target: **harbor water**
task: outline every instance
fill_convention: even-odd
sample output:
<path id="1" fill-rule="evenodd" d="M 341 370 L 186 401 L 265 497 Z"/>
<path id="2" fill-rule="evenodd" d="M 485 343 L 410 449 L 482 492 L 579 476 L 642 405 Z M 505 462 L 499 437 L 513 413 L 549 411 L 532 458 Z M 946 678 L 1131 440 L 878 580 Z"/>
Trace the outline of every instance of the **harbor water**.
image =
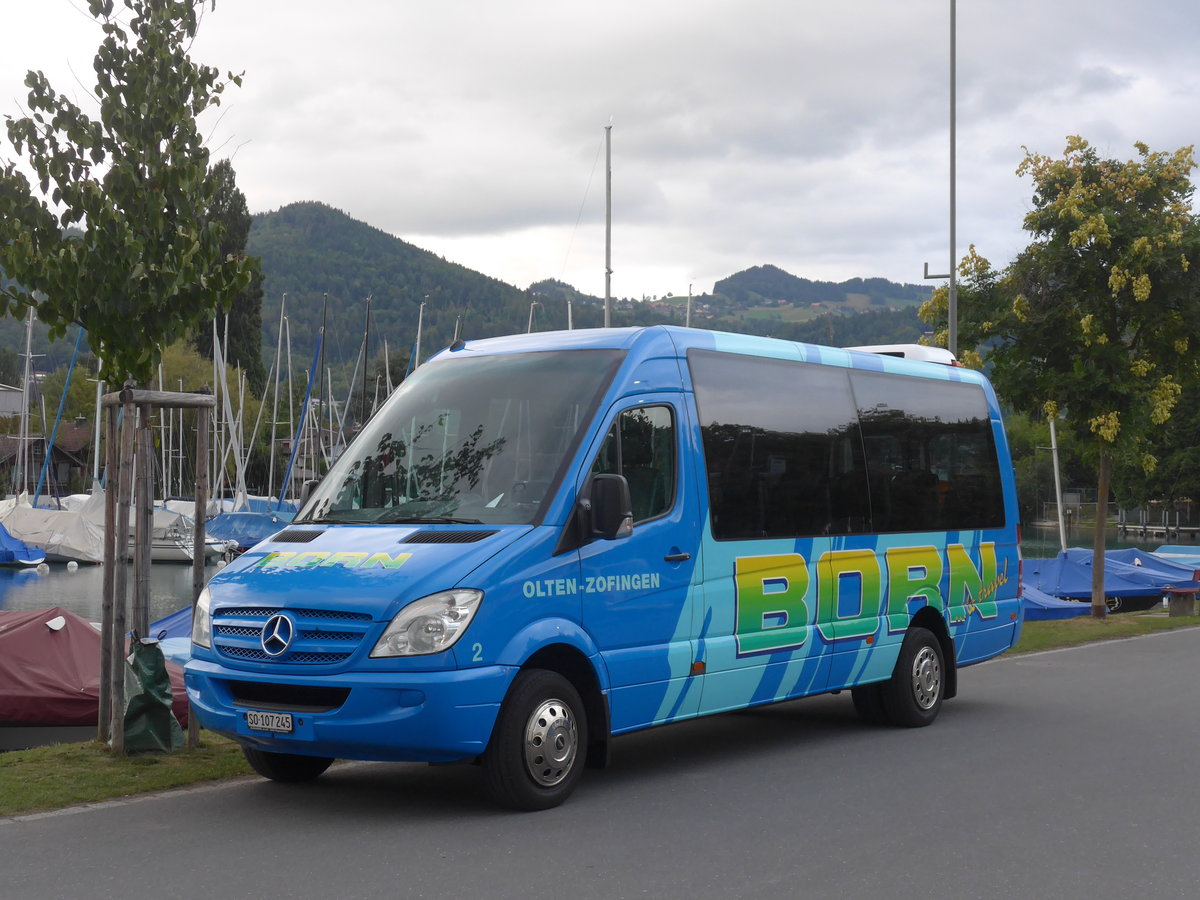
<path id="1" fill-rule="evenodd" d="M 61 563 L 42 568 L 42 572 L 29 568 L 18 569 L 0 568 L 0 610 L 27 610 L 60 607 L 91 621 L 101 621 L 104 569 L 102 565 L 81 565 L 73 571 Z M 150 572 L 148 612 L 151 623 L 191 604 L 192 570 L 191 564 L 154 563 Z M 215 564 L 205 568 L 206 580 L 219 570 Z M 133 566 L 128 564 L 129 585 L 133 583 Z"/>

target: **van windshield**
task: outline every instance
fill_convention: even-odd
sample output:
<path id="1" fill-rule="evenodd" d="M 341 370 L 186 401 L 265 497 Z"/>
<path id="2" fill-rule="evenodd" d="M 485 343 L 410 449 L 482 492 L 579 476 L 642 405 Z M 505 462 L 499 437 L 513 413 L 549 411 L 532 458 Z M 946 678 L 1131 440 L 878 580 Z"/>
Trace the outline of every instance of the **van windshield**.
<path id="1" fill-rule="evenodd" d="M 351 523 L 460 523 L 527 524 L 538 520 L 624 353 L 616 350 L 573 350 L 473 356 L 468 352 L 421 366 L 400 387 L 331 468 L 295 521 Z"/>

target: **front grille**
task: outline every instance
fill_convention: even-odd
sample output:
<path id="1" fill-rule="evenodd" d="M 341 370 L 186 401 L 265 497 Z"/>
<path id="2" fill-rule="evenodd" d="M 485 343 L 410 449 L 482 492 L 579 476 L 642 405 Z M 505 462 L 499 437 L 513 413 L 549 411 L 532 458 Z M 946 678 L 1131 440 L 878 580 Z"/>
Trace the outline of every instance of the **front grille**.
<path id="1" fill-rule="evenodd" d="M 341 662 L 349 657 L 351 653 L 317 653 L 289 652 L 279 659 L 288 663 L 309 664 L 329 664 Z M 235 647 L 221 649 L 225 654 L 234 658 L 258 661 L 276 661 L 277 658 L 269 656 L 261 649 Z"/>
<path id="2" fill-rule="evenodd" d="M 343 610 L 315 609 L 290 609 L 278 607 L 231 607 L 213 609 L 212 644 L 215 653 L 234 660 L 293 665 L 335 665 L 348 659 L 358 650 L 372 625 L 372 617 L 368 614 Z M 263 631 L 271 617 L 282 612 L 295 624 L 291 641 L 285 651 L 277 655 L 269 655 L 263 647 Z"/>
<path id="3" fill-rule="evenodd" d="M 342 610 L 325 610 L 297 609 L 290 612 L 299 619 L 327 619 L 336 620 L 370 622 L 372 617 L 368 614 Z M 227 617 L 234 618 L 247 617 L 256 619 L 261 619 L 263 623 L 272 615 L 281 612 L 285 608 L 277 607 L 250 607 L 246 608 L 223 608 L 215 611 L 214 615 L 218 614 L 223 618 Z"/>

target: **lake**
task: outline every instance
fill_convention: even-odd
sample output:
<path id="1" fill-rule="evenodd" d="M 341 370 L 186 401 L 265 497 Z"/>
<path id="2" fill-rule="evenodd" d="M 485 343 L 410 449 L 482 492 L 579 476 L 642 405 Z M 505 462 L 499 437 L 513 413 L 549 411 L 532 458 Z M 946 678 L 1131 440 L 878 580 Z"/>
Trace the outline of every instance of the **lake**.
<path id="1" fill-rule="evenodd" d="M 91 621 L 101 621 L 104 567 L 100 565 L 81 565 L 76 571 L 69 571 L 65 565 L 54 564 L 43 575 L 32 569 L 0 569 L 0 609 L 15 610 L 41 609 L 58 606 Z M 151 623 L 191 603 L 192 568 L 190 564 L 155 563 L 151 567 L 150 582 L 149 617 Z M 215 564 L 205 568 L 206 580 L 219 570 Z M 133 567 L 129 564 L 129 582 L 132 587 Z"/>

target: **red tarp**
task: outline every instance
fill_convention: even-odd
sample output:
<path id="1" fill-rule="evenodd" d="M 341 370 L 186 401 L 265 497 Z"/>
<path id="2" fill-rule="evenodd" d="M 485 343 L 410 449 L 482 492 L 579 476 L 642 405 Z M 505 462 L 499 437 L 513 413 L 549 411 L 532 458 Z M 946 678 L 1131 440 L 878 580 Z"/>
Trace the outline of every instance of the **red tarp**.
<path id="1" fill-rule="evenodd" d="M 96 725 L 99 705 L 101 638 L 98 630 L 77 614 L 55 607 L 29 611 L 0 611 L 0 724 L 53 725 Z M 173 709 L 182 726 L 187 724 L 187 704 L 181 668 L 168 662 L 173 694 Z M 59 617 L 65 621 L 57 631 L 46 625 Z"/>

